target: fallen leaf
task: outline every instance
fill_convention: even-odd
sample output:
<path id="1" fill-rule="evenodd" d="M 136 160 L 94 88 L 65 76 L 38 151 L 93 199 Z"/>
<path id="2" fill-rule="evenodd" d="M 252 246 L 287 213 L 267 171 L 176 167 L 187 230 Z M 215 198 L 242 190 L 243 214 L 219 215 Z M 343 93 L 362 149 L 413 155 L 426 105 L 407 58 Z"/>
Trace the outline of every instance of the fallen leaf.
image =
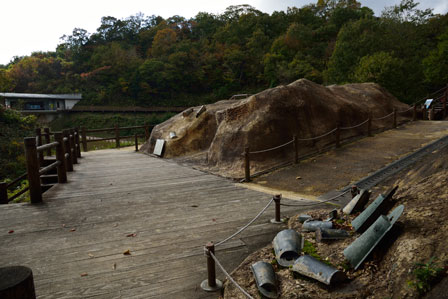
<path id="1" fill-rule="evenodd" d="M 88 276 L 88 273 L 81 273 L 80 276 L 83 277 Z"/>
<path id="2" fill-rule="evenodd" d="M 132 233 L 127 235 L 125 236 L 127 237 L 134 237 L 138 234 Z"/>
<path id="3" fill-rule="evenodd" d="M 189 207 L 194 207 L 195 208 L 199 206 L 197 205 L 192 205 Z"/>
<path id="4" fill-rule="evenodd" d="M 72 232 L 76 231 L 76 228 L 72 228 L 71 230 L 70 228 L 70 232 Z"/>
<path id="5" fill-rule="evenodd" d="M 116 270 L 116 263 L 114 263 L 113 266 L 113 270 Z"/>
<path id="6" fill-rule="evenodd" d="M 14 233 L 14 230 L 10 230 L 9 232 L 8 230 L 8 234 L 10 234 Z"/>
<path id="7" fill-rule="evenodd" d="M 302 179 L 301 176 L 297 176 L 296 179 L 298 180 Z"/>
<path id="8" fill-rule="evenodd" d="M 112 226 L 117 227 L 118 225 L 118 223 L 116 223 Z"/>
<path id="9" fill-rule="evenodd" d="M 131 253 L 129 249 L 128 249 L 122 253 L 124 254 L 122 255 L 131 255 Z"/>
<path id="10" fill-rule="evenodd" d="M 88 253 L 88 255 L 90 258 L 94 258 L 94 255 L 90 253 Z"/>

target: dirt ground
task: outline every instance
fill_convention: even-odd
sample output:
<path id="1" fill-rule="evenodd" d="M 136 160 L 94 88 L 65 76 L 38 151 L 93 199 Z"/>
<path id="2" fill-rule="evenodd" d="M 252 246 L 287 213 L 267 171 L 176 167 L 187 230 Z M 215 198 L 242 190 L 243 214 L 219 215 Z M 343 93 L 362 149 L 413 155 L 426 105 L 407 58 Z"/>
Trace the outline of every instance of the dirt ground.
<path id="1" fill-rule="evenodd" d="M 424 296 L 424 292 L 419 293 L 411 283 L 419 281 L 414 272 L 417 263 L 428 263 L 433 257 L 437 267 L 442 268 L 439 281 L 430 292 L 426 294 L 426 298 L 448 298 L 446 277 L 448 268 L 448 251 L 446 250 L 448 237 L 448 224 L 446 212 L 448 208 L 448 191 L 446 187 L 448 183 L 448 148 L 434 152 L 412 166 L 395 175 L 372 190 L 371 202 L 381 193 L 393 186 L 398 185 L 398 190 L 393 197 L 393 209 L 399 205 L 404 205 L 404 212 L 391 230 L 357 271 L 349 267 L 343 256 L 343 250 L 360 235 L 354 232 L 349 224 L 355 216 L 343 216 L 343 228 L 351 232 L 351 238 L 323 243 L 316 242 L 314 233 L 301 233 L 316 251 L 316 255 L 347 274 L 348 280 L 343 283 L 329 287 L 318 282 L 295 274 L 289 268 L 280 268 L 274 261 L 272 246 L 270 245 L 248 256 L 244 262 L 230 275 L 255 298 L 260 298 L 250 268 L 251 263 L 262 260 L 274 264 L 279 286 L 280 298 L 416 298 Z M 314 192 L 329 191 L 324 187 L 335 188 L 348 183 L 340 180 L 331 180 L 332 173 L 325 175 L 325 182 L 314 181 L 316 188 L 305 192 Z M 227 282 L 223 298 L 246 298 L 232 285 Z M 371 147 L 380 146 L 374 150 L 388 157 L 392 152 L 387 145 L 378 144 Z M 288 226 L 300 232 L 301 226 L 296 216 L 289 219 Z M 329 210 L 320 210 L 308 212 L 314 217 L 326 218 Z M 359 168 L 364 169 L 369 165 L 373 168 L 376 157 L 375 154 L 369 163 L 361 159 Z M 289 175 L 306 174 L 302 168 L 297 168 L 297 173 L 287 170 Z M 408 135 L 409 143 L 416 143 L 416 134 Z M 392 130 L 384 140 L 393 141 Z M 296 183 L 292 188 L 303 192 Z M 306 162 L 311 165 L 322 162 L 316 162 Z M 329 163 L 335 159 L 327 158 Z M 276 182 L 265 178 L 267 182 Z M 304 180 L 309 180 L 309 173 Z M 324 160 L 331 155 L 324 156 Z M 278 174 L 271 174 L 271 178 Z"/>
<path id="2" fill-rule="evenodd" d="M 405 124 L 397 128 L 380 133 L 371 138 L 366 137 L 345 145 L 338 149 L 334 149 L 300 162 L 299 164 L 283 168 L 254 179 L 252 183 L 264 188 L 266 192 L 270 189 L 281 190 L 296 193 L 305 197 L 314 197 L 333 190 L 337 190 L 353 183 L 373 172 L 431 142 L 448 134 L 448 122 L 434 121 L 419 121 Z"/>

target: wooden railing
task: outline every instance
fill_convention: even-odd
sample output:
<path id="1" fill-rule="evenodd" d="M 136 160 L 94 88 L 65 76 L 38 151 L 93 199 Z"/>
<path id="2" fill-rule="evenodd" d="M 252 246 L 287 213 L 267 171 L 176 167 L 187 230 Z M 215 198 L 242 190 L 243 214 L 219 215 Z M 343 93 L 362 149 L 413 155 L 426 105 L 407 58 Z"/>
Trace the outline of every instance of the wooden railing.
<path id="1" fill-rule="evenodd" d="M 148 125 L 139 126 L 121 127 L 117 125 L 112 128 L 92 129 L 88 129 L 82 128 L 82 136 L 77 128 L 64 130 L 61 132 L 51 132 L 49 128 L 37 128 L 35 132 L 36 137 L 28 137 L 24 139 L 24 143 L 27 172 L 10 182 L 0 182 L 0 204 L 6 204 L 29 191 L 31 203 L 37 203 L 42 202 L 42 194 L 56 183 L 67 183 L 67 173 L 74 170 L 73 164 L 78 164 L 78 158 L 81 158 L 81 141 L 84 152 L 88 150 L 87 144 L 91 142 L 110 140 L 115 140 L 116 147 L 120 148 L 120 140 L 134 138 L 136 152 L 138 149 L 138 137 L 148 139 L 152 126 Z M 12 196 L 8 197 L 8 189 L 11 189 L 26 179 L 28 180 L 29 185 Z M 104 138 L 88 139 L 87 133 L 109 132 L 114 131 L 114 136 Z M 141 135 L 136 134 L 128 136 L 120 136 L 120 131 L 125 130 L 136 130 L 138 129 L 144 129 L 145 133 Z"/>
<path id="2" fill-rule="evenodd" d="M 120 126 L 116 125 L 112 128 L 90 129 L 86 129 L 85 127 L 81 127 L 82 143 L 83 151 L 86 152 L 88 151 L 88 143 L 96 142 L 101 141 L 106 141 L 115 140 L 116 148 L 120 148 L 120 140 L 134 138 L 135 146 L 138 151 L 138 138 L 144 137 L 147 141 L 150 136 L 150 130 L 154 127 L 146 124 L 141 126 L 118 127 Z M 112 137 L 99 138 L 89 139 L 88 133 L 102 133 L 104 132 L 114 132 L 114 136 Z M 137 134 L 126 136 L 120 136 L 120 131 L 125 130 L 134 130 L 136 129 L 144 129 L 144 134 L 139 135 Z"/>

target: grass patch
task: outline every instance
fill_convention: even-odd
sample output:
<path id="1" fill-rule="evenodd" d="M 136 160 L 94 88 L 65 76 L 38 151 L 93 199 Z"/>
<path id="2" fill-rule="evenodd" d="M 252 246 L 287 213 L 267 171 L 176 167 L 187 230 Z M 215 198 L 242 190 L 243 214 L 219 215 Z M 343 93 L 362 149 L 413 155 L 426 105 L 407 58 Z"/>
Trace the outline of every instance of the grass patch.
<path id="1" fill-rule="evenodd" d="M 408 285 L 413 288 L 416 289 L 419 294 L 422 295 L 428 292 L 435 283 L 445 274 L 444 267 L 437 261 L 435 257 L 431 257 L 431 259 L 426 263 L 415 263 L 413 272 L 412 272 L 415 277 L 415 279 L 411 281 L 408 281 Z"/>

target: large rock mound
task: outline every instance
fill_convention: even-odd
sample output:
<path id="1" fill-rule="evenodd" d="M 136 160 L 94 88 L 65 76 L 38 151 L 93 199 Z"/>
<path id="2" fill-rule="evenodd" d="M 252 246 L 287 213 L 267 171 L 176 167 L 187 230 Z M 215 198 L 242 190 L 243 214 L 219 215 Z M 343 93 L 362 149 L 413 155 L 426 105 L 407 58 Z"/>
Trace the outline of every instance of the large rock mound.
<path id="1" fill-rule="evenodd" d="M 243 177 L 243 154 L 245 146 L 249 146 L 251 151 L 255 151 L 278 146 L 291 140 L 295 134 L 300 138 L 307 138 L 321 135 L 333 129 L 339 124 L 343 127 L 349 127 L 360 123 L 367 119 L 370 112 L 375 118 L 389 114 L 394 108 L 400 111 L 407 109 L 407 105 L 401 103 L 383 88 L 374 83 L 352 84 L 325 87 L 314 83 L 305 79 L 301 79 L 286 86 L 281 86 L 263 91 L 246 99 L 235 101 L 223 101 L 208 105 L 205 112 L 196 117 L 199 107 L 195 108 L 194 112 L 186 116 L 181 113 L 154 128 L 149 141 L 142 148 L 143 152 L 152 153 L 156 140 L 160 138 L 167 140 L 163 156 L 168 158 L 185 156 L 204 152 L 206 164 L 219 170 L 219 174 L 231 177 Z M 270 167 L 291 158 L 293 154 L 292 145 L 281 149 L 257 155 L 251 155 L 251 171 L 256 171 Z M 313 143 L 301 142 L 299 153 L 305 154 L 313 146 L 321 147 L 333 143 L 335 138 L 332 134 Z M 357 129 L 343 132 L 343 138 L 359 135 L 366 131 L 366 125 Z M 392 118 L 374 122 L 375 127 L 390 126 Z M 169 139 L 170 132 L 175 132 L 178 138 Z"/>

